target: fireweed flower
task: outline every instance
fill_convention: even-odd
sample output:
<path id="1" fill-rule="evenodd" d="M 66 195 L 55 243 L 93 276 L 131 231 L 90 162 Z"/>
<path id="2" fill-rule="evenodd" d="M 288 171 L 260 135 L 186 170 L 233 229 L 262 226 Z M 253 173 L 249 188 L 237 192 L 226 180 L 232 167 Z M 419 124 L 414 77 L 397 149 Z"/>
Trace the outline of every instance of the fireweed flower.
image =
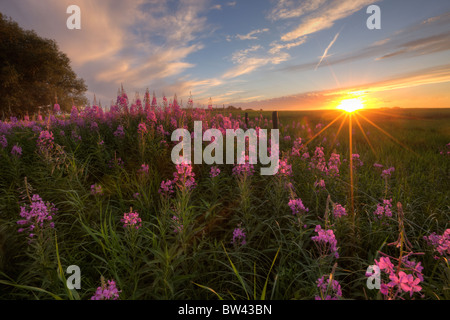
<path id="1" fill-rule="evenodd" d="M 315 181 L 314 186 L 314 188 L 324 189 L 326 188 L 325 181 L 322 179 L 318 181 Z"/>
<path id="2" fill-rule="evenodd" d="M 328 162 L 327 175 L 333 176 L 334 177 L 338 177 L 339 175 L 339 166 L 341 165 L 340 154 L 334 153 L 332 153 Z"/>
<path id="3" fill-rule="evenodd" d="M 233 175 L 242 177 L 243 176 L 252 176 L 254 172 L 254 166 L 251 164 L 247 162 L 243 164 L 237 164 L 233 167 L 232 172 Z"/>
<path id="4" fill-rule="evenodd" d="M 43 154 L 47 153 L 53 149 L 54 145 L 54 140 L 53 133 L 50 131 L 41 131 L 37 140 L 37 145 L 39 152 Z"/>
<path id="5" fill-rule="evenodd" d="M 408 292 L 411 298 L 415 292 L 420 292 L 422 288 L 419 283 L 424 280 L 422 272 L 423 268 L 421 262 L 409 261 L 409 256 L 414 253 L 410 253 L 402 257 L 399 268 L 392 263 L 389 257 L 380 257 L 379 261 L 374 260 L 375 264 L 380 268 L 381 274 L 379 274 L 381 282 L 380 285 L 380 292 L 389 299 L 395 299 L 400 294 Z M 396 264 L 400 259 L 392 258 L 397 261 Z M 385 255 L 384 253 L 380 252 L 381 254 Z M 371 276 L 368 273 L 367 276 Z"/>
<path id="6" fill-rule="evenodd" d="M 121 138 L 125 136 L 125 134 L 124 129 L 122 125 L 119 125 L 116 130 L 113 134 L 114 134 L 114 136 Z"/>
<path id="7" fill-rule="evenodd" d="M 296 199 L 291 199 L 288 204 L 289 208 L 290 207 L 292 211 L 292 215 L 303 214 L 309 211 L 309 209 L 305 207 L 300 198 Z"/>
<path id="8" fill-rule="evenodd" d="M 317 244 L 322 256 L 323 255 L 334 254 L 335 258 L 339 258 L 338 250 L 337 245 L 337 241 L 334 234 L 333 230 L 328 230 L 322 229 L 320 225 L 316 225 L 315 232 L 319 235 L 311 237 L 312 240 Z"/>
<path id="9" fill-rule="evenodd" d="M 374 163 L 373 167 L 378 168 L 383 168 L 383 165 L 382 164 Z"/>
<path id="10" fill-rule="evenodd" d="M 174 228 L 173 232 L 176 233 L 180 233 L 182 232 L 184 227 L 181 221 L 177 216 L 173 216 L 171 220 Z"/>
<path id="11" fill-rule="evenodd" d="M 99 128 L 99 127 L 97 123 L 97 121 L 96 123 L 95 121 L 91 123 L 90 129 L 93 131 L 97 131 Z"/>
<path id="12" fill-rule="evenodd" d="M 114 158 L 116 159 L 111 159 L 109 162 L 108 167 L 111 168 L 119 167 L 122 168 L 124 167 L 124 163 L 122 159 L 120 158 Z"/>
<path id="13" fill-rule="evenodd" d="M 232 242 L 233 244 L 241 246 L 246 244 L 246 235 L 244 231 L 245 229 L 238 225 L 238 228 L 235 228 L 233 232 L 233 237 Z"/>
<path id="14" fill-rule="evenodd" d="M 124 223 L 123 227 L 126 228 L 133 228 L 137 230 L 138 229 L 141 227 L 142 227 L 142 220 L 139 216 L 139 213 L 137 212 L 131 212 L 127 213 L 124 213 L 124 215 L 122 219 L 121 220 L 122 223 Z"/>
<path id="15" fill-rule="evenodd" d="M 6 139 L 5 135 L 0 135 L 0 145 L 5 149 L 8 145 L 7 139 Z"/>
<path id="16" fill-rule="evenodd" d="M 377 208 L 374 213 L 375 217 L 379 219 L 381 219 L 384 217 L 392 217 L 392 209 L 391 211 L 392 205 L 392 199 L 388 200 L 384 199 L 386 200 L 383 200 L 383 204 L 377 204 Z"/>
<path id="17" fill-rule="evenodd" d="M 138 133 L 139 135 L 143 135 L 147 133 L 148 131 L 147 127 L 145 123 L 141 122 L 138 126 Z"/>
<path id="18" fill-rule="evenodd" d="M 217 177 L 220 173 L 221 172 L 219 168 L 215 166 L 211 167 L 210 175 L 212 179 L 213 178 Z"/>
<path id="19" fill-rule="evenodd" d="M 316 282 L 320 292 L 320 295 L 315 297 L 315 300 L 322 300 L 322 296 L 324 300 L 338 300 L 338 298 L 342 297 L 342 292 L 341 287 L 338 281 L 332 279 L 330 284 L 330 277 L 329 275 L 325 275 L 320 278 Z M 325 280 L 326 277 L 326 282 Z"/>
<path id="20" fill-rule="evenodd" d="M 355 169 L 359 166 L 363 166 L 363 162 L 360 158 L 360 155 L 358 154 L 352 154 L 353 166 L 354 170 Z"/>
<path id="21" fill-rule="evenodd" d="M 346 210 L 343 206 L 339 204 L 335 204 L 334 208 L 333 209 L 333 214 L 335 218 L 340 218 L 347 215 Z"/>
<path id="22" fill-rule="evenodd" d="M 190 190 L 191 190 L 195 187 L 196 183 L 194 178 L 195 174 L 193 171 L 192 165 L 184 163 L 180 163 L 182 164 L 176 165 L 176 170 L 173 175 L 174 175 L 174 179 L 173 182 L 181 189 L 187 188 L 185 189 Z"/>
<path id="23" fill-rule="evenodd" d="M 142 163 L 140 170 L 139 168 L 139 173 L 146 174 L 150 173 L 149 172 L 149 165 L 148 165 L 144 163 L 143 165 Z"/>
<path id="24" fill-rule="evenodd" d="M 305 148 L 306 147 L 302 144 L 302 140 L 300 137 L 296 139 L 295 138 L 294 143 L 291 151 L 291 155 L 294 156 L 301 156 L 301 150 Z"/>
<path id="25" fill-rule="evenodd" d="M 158 192 L 162 195 L 168 197 L 166 196 L 170 196 L 173 192 L 174 194 L 174 183 L 172 180 L 168 180 L 166 181 L 162 181 L 161 184 L 160 188 Z"/>
<path id="26" fill-rule="evenodd" d="M 433 246 L 435 251 L 437 251 L 440 256 L 450 256 L 450 229 L 446 229 L 444 233 L 442 235 L 438 235 L 434 232 L 432 233 L 428 236 L 424 236 L 424 240 L 431 246 Z M 434 259 L 438 259 L 437 255 Z"/>
<path id="27" fill-rule="evenodd" d="M 391 176 L 392 172 L 396 171 L 395 170 L 395 168 L 393 167 L 389 167 L 391 168 L 382 171 L 381 176 L 383 178 L 387 178 Z"/>
<path id="28" fill-rule="evenodd" d="M 323 149 L 325 148 L 321 147 L 316 147 L 314 154 L 310 161 L 310 168 L 319 170 L 320 171 L 326 171 L 326 166 L 325 157 Z M 304 155 L 302 157 L 306 155 L 304 153 Z"/>
<path id="29" fill-rule="evenodd" d="M 54 206 L 55 205 L 48 202 L 46 204 L 39 195 L 36 194 L 32 196 L 31 203 L 28 208 L 25 206 L 20 206 L 20 216 L 24 219 L 17 221 L 17 224 L 26 228 L 19 228 L 18 232 L 22 232 L 26 231 L 29 233 L 29 237 L 33 238 L 35 234 L 35 228 L 40 228 L 41 230 L 47 228 L 54 228 L 53 217 L 56 214 L 57 210 Z"/>
<path id="30" fill-rule="evenodd" d="M 283 178 L 288 178 L 292 176 L 292 165 L 288 164 L 288 160 L 287 159 L 283 160 L 279 159 L 279 167 L 278 171 L 276 175 Z"/>
<path id="31" fill-rule="evenodd" d="M 11 154 L 15 156 L 20 157 L 22 154 L 22 148 L 16 144 L 17 145 L 14 145 L 11 151 Z"/>
<path id="32" fill-rule="evenodd" d="M 102 277 L 102 286 L 98 287 L 95 293 L 91 298 L 91 300 L 118 300 L 120 291 L 117 289 L 115 281 L 109 279 L 105 285 L 104 280 Z"/>
<path id="33" fill-rule="evenodd" d="M 94 195 L 102 195 L 103 193 L 103 191 L 101 185 L 95 184 L 93 185 L 91 185 L 91 194 Z"/>

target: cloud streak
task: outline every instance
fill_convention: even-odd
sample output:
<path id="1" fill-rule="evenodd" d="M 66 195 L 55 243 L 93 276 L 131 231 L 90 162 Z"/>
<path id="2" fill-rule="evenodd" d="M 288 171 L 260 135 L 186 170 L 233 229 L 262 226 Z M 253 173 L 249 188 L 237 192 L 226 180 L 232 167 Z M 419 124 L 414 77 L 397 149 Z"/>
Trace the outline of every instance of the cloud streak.
<path id="1" fill-rule="evenodd" d="M 339 1 L 311 1 L 301 2 L 296 9 L 295 12 L 297 12 L 296 16 L 302 16 L 306 13 L 309 13 L 296 28 L 280 37 L 282 41 L 291 41 L 307 35 L 315 33 L 332 27 L 336 21 L 340 20 L 347 17 L 360 10 L 367 5 L 374 4 L 378 0 L 341 0 Z M 279 15 L 280 18 L 286 18 L 286 15 Z"/>
<path id="2" fill-rule="evenodd" d="M 334 37 L 333 39 L 327 47 L 324 52 L 315 68 L 316 71 L 317 69 L 325 57 L 327 57 L 328 52 L 329 50 L 333 45 L 337 39 L 339 35 L 339 31 Z"/>

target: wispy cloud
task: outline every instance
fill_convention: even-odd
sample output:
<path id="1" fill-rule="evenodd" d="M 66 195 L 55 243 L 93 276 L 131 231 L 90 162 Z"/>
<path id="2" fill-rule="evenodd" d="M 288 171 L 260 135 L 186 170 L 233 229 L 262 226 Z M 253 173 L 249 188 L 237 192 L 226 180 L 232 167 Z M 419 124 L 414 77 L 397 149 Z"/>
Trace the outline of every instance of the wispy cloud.
<path id="1" fill-rule="evenodd" d="M 327 47 L 324 52 L 315 68 L 315 70 L 317 69 L 325 57 L 327 57 L 328 52 L 337 39 L 339 35 L 339 31 L 334 37 L 333 39 Z"/>
<path id="2" fill-rule="evenodd" d="M 282 0 L 278 0 L 276 5 L 271 11 L 268 16 L 269 19 L 273 21 L 292 18 L 299 17 L 303 15 L 312 11 L 316 10 L 328 0 L 310 0 L 302 1 Z"/>
<path id="3" fill-rule="evenodd" d="M 311 1 L 301 2 L 295 10 L 299 14 L 295 16 L 301 16 L 308 12 L 308 14 L 296 28 L 289 32 L 281 36 L 281 40 L 286 41 L 291 41 L 310 34 L 332 27 L 336 21 L 347 17 L 360 10 L 366 6 L 377 2 L 377 0 L 351 0 L 329 1 L 325 2 L 321 0 L 317 1 Z M 282 14 L 280 18 L 285 18 Z"/>
<path id="4" fill-rule="evenodd" d="M 40 1 L 24 0 L 8 4 L 9 10 L 26 21 L 25 28 L 34 29 L 42 36 L 56 39 L 62 51 L 67 52 L 78 74 L 86 80 L 89 85 L 89 92 L 108 91 L 113 93 L 122 82 L 126 87 L 141 91 L 148 87 L 156 88 L 167 84 L 164 79 L 177 76 L 194 67 L 193 63 L 187 61 L 188 56 L 205 48 L 201 40 L 212 28 L 208 25 L 206 14 L 211 3 L 209 0 L 179 0 L 175 7 L 165 0 L 146 0 L 124 1 L 117 0 L 103 1 L 77 0 L 76 4 L 80 7 L 82 15 L 82 30 L 74 31 L 65 28 L 66 9 L 74 1 L 66 0 L 50 0 Z M 185 84 L 201 86 L 202 82 L 187 79 L 178 83 L 175 78 L 174 82 L 179 84 L 182 91 Z M 110 98 L 104 96 L 102 100 L 107 102 Z"/>
<path id="5" fill-rule="evenodd" d="M 301 45 L 306 42 L 307 38 L 308 37 L 304 37 L 299 40 L 289 43 L 281 44 L 277 42 L 270 43 L 272 48 L 269 51 L 269 53 L 274 54 L 276 54 L 280 52 L 281 50 L 286 49 L 290 49 L 297 46 Z"/>
<path id="6" fill-rule="evenodd" d="M 237 39 L 244 40 L 255 40 L 259 39 L 254 35 L 266 32 L 270 31 L 269 30 L 268 28 L 263 28 L 265 29 L 260 29 L 254 30 L 245 35 L 243 35 L 237 34 L 236 37 Z"/>

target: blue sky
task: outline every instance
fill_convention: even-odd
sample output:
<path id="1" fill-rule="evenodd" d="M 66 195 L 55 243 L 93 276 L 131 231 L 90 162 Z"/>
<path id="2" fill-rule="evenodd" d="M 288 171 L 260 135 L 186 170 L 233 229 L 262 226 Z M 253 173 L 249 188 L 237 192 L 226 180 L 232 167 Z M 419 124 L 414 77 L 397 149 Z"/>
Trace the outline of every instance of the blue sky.
<path id="1" fill-rule="evenodd" d="M 39 35 L 56 40 L 61 48 L 71 59 L 73 68 L 88 84 L 88 96 L 92 101 L 94 94 L 106 107 L 115 97 L 118 89 L 122 83 L 131 99 L 137 91 L 142 98 L 146 87 L 160 99 L 164 93 L 169 99 L 176 93 L 180 100 L 187 101 L 191 91 L 195 102 L 205 106 L 211 96 L 214 105 L 234 105 L 246 108 L 283 109 L 311 109 L 332 107 L 352 92 L 362 95 L 371 106 L 392 107 L 450 107 L 450 1 L 444 0 L 303 0 L 178 0 L 92 1 L 86 0 L 16 0 L 0 2 L 0 11 L 19 23 L 24 29 L 34 29 Z M 366 27 L 367 7 L 374 4 L 381 8 L 381 30 L 370 30 Z M 68 30 L 66 8 L 73 3 L 81 8 L 81 30 Z"/>

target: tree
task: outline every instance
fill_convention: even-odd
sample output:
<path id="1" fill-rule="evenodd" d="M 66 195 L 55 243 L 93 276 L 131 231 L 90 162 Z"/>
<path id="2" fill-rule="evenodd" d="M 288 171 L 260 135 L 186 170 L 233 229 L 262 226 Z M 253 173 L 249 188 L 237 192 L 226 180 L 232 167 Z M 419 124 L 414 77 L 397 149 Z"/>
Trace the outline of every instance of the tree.
<path id="1" fill-rule="evenodd" d="M 79 78 L 71 68 L 69 59 L 66 54 L 60 51 L 56 41 L 39 37 L 34 31 L 23 30 L 16 22 L 0 13 L 0 112 L 11 115 L 23 115 L 28 112 L 33 113 L 37 111 L 38 107 L 51 105 L 55 104 L 55 95 L 62 111 L 70 111 L 73 102 L 77 104 L 84 104 L 88 101 L 84 94 L 87 89 L 83 79 Z"/>

